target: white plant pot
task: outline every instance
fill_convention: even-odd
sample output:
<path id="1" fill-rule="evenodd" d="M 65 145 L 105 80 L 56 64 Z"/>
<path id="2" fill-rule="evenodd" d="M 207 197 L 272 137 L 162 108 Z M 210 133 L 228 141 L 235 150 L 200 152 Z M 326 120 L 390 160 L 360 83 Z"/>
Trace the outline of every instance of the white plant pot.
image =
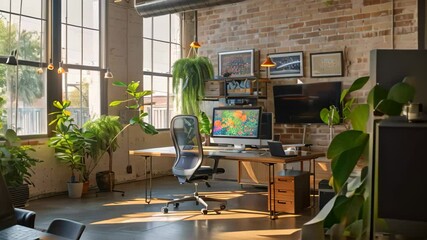
<path id="1" fill-rule="evenodd" d="M 67 183 L 68 187 L 68 194 L 69 198 L 81 198 L 82 195 L 83 183 L 78 182 L 80 183 Z"/>

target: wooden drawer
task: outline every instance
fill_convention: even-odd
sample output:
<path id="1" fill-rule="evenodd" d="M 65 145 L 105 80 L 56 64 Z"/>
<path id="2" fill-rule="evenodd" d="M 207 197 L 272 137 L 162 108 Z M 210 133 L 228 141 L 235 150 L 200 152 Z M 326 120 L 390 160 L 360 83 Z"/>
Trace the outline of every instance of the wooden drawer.
<path id="1" fill-rule="evenodd" d="M 290 200 L 275 200 L 274 202 L 276 209 L 274 209 L 278 212 L 295 213 L 296 213 L 295 202 Z"/>
<path id="2" fill-rule="evenodd" d="M 206 81 L 205 84 L 205 96 L 224 96 L 224 82 L 222 81 Z"/>
<path id="3" fill-rule="evenodd" d="M 276 190 L 275 195 L 276 199 L 278 198 L 283 199 L 281 198 L 289 197 L 293 198 L 295 194 L 295 191 L 293 190 L 277 189 Z"/>
<path id="4" fill-rule="evenodd" d="M 291 190 L 295 189 L 295 180 L 293 176 L 288 176 L 284 177 L 277 177 L 275 180 L 275 184 L 277 189 L 280 189 Z"/>

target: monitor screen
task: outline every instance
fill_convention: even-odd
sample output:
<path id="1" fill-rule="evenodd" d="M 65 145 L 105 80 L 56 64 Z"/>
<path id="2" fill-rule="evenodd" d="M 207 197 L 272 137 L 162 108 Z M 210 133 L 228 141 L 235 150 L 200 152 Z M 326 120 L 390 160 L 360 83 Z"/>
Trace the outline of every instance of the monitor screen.
<path id="1" fill-rule="evenodd" d="M 211 142 L 219 144 L 227 144 L 234 145 L 234 148 L 241 149 L 245 148 L 246 145 L 255 145 L 259 146 L 261 143 L 260 139 L 261 135 L 261 124 L 262 126 L 261 118 L 262 114 L 261 111 L 261 107 L 221 107 L 213 109 L 212 122 L 212 127 Z"/>
<path id="2" fill-rule="evenodd" d="M 260 129 L 261 107 L 244 107 L 233 108 L 226 107 L 224 108 L 213 108 L 213 116 L 212 137 L 237 138 L 246 138 L 253 139 L 259 138 Z"/>
<path id="3" fill-rule="evenodd" d="M 322 108 L 327 108 L 331 105 L 334 105 L 340 109 L 341 82 L 323 82 L 321 83 L 289 85 L 279 85 L 273 86 L 273 91 L 275 111 L 275 122 L 278 123 L 324 123 L 320 118 L 320 112 Z"/>

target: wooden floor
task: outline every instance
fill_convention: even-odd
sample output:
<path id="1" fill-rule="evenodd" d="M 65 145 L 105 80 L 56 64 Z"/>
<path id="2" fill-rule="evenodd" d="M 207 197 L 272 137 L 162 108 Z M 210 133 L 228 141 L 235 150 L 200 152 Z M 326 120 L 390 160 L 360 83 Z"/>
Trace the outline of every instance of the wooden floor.
<path id="1" fill-rule="evenodd" d="M 175 177 L 170 176 L 153 179 L 153 197 L 157 197 L 149 205 L 144 202 L 144 181 L 117 185 L 116 189 L 124 190 L 127 194 L 123 197 L 118 193 L 101 193 L 96 198 L 94 190 L 87 194 L 81 199 L 70 199 L 66 196 L 58 196 L 31 201 L 28 208 L 37 212 L 36 228 L 46 228 L 53 218 L 67 218 L 86 223 L 86 229 L 81 239 L 119 239 L 123 240 L 138 239 L 172 240 L 181 239 L 243 239 L 247 240 L 258 239 L 270 239 L 293 240 L 299 239 L 301 225 L 312 218 L 315 210 L 311 208 L 304 210 L 301 215 L 281 214 L 277 220 L 270 220 L 267 213 L 267 189 L 248 185 L 242 186 L 234 182 L 211 182 L 212 187 L 208 188 L 203 184 L 199 184 L 199 192 L 207 193 L 211 196 L 227 199 L 227 209 L 218 215 L 213 212 L 203 216 L 200 211 L 201 207 L 190 202 L 181 204 L 178 209 L 169 208 L 169 214 L 162 214 L 160 210 L 166 199 L 178 198 L 193 193 L 194 189 L 192 184 L 179 185 Z"/>

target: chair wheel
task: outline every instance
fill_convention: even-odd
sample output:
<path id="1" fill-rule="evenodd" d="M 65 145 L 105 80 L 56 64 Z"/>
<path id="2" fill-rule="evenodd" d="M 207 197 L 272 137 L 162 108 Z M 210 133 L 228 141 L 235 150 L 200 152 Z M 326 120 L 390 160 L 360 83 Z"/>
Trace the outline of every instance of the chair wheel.
<path id="1" fill-rule="evenodd" d="M 201 212 L 203 215 L 207 215 L 208 214 L 208 210 L 204 208 L 202 210 L 201 208 Z"/>
<path id="2" fill-rule="evenodd" d="M 168 208 L 167 207 L 163 207 L 162 206 L 161 211 L 163 214 L 167 214 L 168 212 Z"/>
<path id="3" fill-rule="evenodd" d="M 222 210 L 226 209 L 226 205 L 222 204 L 220 206 L 221 211 Z"/>
<path id="4" fill-rule="evenodd" d="M 174 208 L 178 208 L 179 207 L 179 203 L 174 203 L 173 206 Z"/>
<path id="5" fill-rule="evenodd" d="M 216 214 L 220 214 L 222 213 L 218 210 L 214 210 Z"/>
<path id="6" fill-rule="evenodd" d="M 126 195 L 123 193 L 120 195 L 123 197 Z"/>

